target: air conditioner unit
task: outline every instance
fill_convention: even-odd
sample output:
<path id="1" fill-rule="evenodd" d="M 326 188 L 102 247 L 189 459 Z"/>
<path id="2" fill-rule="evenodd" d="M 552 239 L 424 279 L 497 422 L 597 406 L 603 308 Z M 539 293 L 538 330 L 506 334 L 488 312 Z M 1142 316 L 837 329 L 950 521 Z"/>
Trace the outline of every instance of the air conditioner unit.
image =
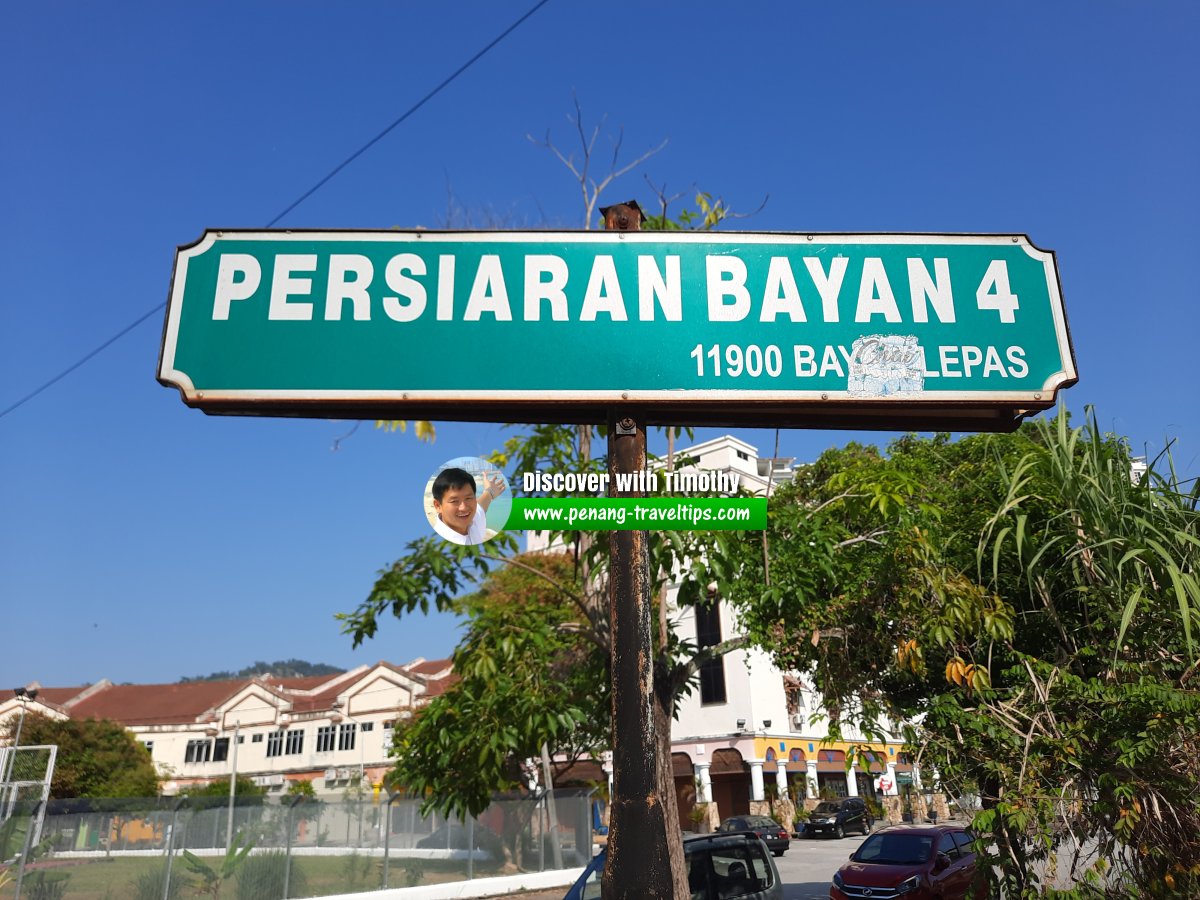
<path id="1" fill-rule="evenodd" d="M 285 777 L 281 774 L 276 774 L 268 777 L 267 782 L 269 786 L 277 787 L 285 785 Z"/>
<path id="2" fill-rule="evenodd" d="M 804 726 L 806 719 L 804 715 L 798 713 L 791 716 L 791 724 L 796 727 L 800 727 Z"/>
<path id="3" fill-rule="evenodd" d="M 349 779 L 350 775 L 350 770 L 347 768 L 337 768 L 337 780 L 345 780 Z"/>
<path id="4" fill-rule="evenodd" d="M 324 779 L 327 783 L 337 779 L 337 770 L 332 768 L 325 770 Z"/>

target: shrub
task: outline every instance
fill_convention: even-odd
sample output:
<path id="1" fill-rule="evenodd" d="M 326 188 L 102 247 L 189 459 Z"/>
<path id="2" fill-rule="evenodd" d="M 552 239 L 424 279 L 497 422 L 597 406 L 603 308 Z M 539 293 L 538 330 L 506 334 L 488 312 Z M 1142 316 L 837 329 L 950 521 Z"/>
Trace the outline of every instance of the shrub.
<path id="1" fill-rule="evenodd" d="M 130 884 L 130 900 L 164 900 L 164 880 L 166 876 L 166 866 L 163 864 L 151 869 L 143 871 Z M 172 878 L 166 896 L 167 900 L 177 900 L 181 889 L 182 873 L 176 873 L 176 877 Z"/>
<path id="2" fill-rule="evenodd" d="M 405 861 L 404 875 L 406 886 L 411 887 L 419 886 L 423 882 L 425 875 L 425 861 L 414 858 Z"/>
<path id="3" fill-rule="evenodd" d="M 52 874 L 44 871 L 39 871 L 25 882 L 24 888 L 26 900 L 61 900 L 65 894 L 70 875 L 63 873 Z"/>
<path id="4" fill-rule="evenodd" d="M 343 858 L 342 870 L 344 881 L 344 886 L 348 892 L 358 892 L 359 888 L 366 880 L 370 874 L 373 866 L 373 860 L 369 857 L 363 856 L 357 853 L 353 853 Z"/>
<path id="5" fill-rule="evenodd" d="M 250 856 L 243 864 L 236 875 L 236 900 L 275 900 L 284 896 L 283 888 L 286 877 L 289 885 L 288 893 L 292 896 L 301 896 L 307 893 L 305 876 L 300 868 L 293 865 L 289 877 L 287 873 L 288 856 L 284 851 L 274 850 Z"/>

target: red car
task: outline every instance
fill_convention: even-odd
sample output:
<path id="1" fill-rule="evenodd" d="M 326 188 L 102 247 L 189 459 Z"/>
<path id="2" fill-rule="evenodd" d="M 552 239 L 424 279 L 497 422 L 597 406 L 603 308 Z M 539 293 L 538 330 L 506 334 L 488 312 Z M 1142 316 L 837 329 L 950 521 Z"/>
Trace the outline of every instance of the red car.
<path id="1" fill-rule="evenodd" d="M 879 829 L 866 839 L 834 876 L 829 896 L 833 900 L 923 900 L 929 898 L 960 900 L 974 896 L 985 896 L 976 877 L 976 856 L 970 845 L 975 837 L 960 825 L 897 825 Z"/>

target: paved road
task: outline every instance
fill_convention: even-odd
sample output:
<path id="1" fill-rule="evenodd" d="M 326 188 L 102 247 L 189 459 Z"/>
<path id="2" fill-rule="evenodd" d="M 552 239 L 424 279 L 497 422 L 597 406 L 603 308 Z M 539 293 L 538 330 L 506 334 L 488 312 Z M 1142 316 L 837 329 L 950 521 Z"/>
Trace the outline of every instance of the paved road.
<path id="1" fill-rule="evenodd" d="M 781 857 L 776 859 L 784 886 L 785 900 L 828 900 L 832 876 L 864 839 L 861 835 L 853 835 L 842 839 L 820 838 L 809 840 L 793 840 L 789 850 Z"/>

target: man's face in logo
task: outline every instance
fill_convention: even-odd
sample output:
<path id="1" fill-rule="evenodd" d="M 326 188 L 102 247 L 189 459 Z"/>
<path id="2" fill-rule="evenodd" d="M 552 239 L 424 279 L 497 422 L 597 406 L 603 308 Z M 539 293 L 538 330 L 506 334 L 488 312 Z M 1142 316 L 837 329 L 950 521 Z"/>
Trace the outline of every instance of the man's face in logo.
<path id="1" fill-rule="evenodd" d="M 468 483 L 458 487 L 450 487 L 444 493 L 440 501 L 434 500 L 434 508 L 443 523 L 453 530 L 463 535 L 467 534 L 476 512 L 477 502 L 475 492 Z"/>

